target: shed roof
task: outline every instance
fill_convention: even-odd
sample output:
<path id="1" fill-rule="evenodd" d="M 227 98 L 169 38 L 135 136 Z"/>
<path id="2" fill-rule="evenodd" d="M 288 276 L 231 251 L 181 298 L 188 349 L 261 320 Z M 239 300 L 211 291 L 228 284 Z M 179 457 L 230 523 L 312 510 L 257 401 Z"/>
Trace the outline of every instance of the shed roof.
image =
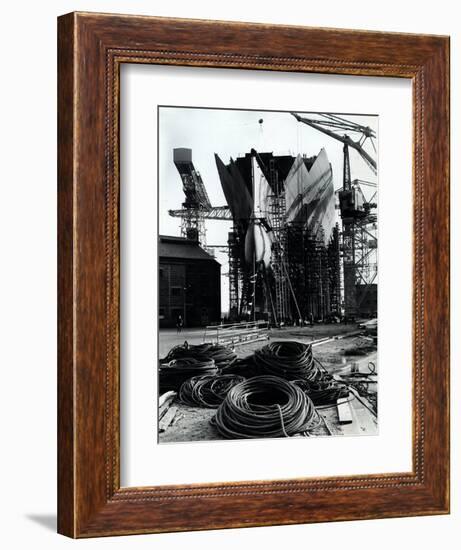
<path id="1" fill-rule="evenodd" d="M 201 260 L 213 261 L 217 263 L 215 258 L 209 254 L 202 248 L 200 246 L 197 241 L 193 241 L 183 237 L 167 236 L 159 235 L 158 250 L 159 258 L 173 258 L 178 259 Z"/>

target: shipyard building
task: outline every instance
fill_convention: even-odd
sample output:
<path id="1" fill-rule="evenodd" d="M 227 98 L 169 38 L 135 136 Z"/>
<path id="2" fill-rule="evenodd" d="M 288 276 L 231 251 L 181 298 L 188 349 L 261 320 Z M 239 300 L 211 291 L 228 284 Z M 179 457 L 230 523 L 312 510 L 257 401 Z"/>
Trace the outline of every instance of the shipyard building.
<path id="1" fill-rule="evenodd" d="M 185 327 L 192 327 L 205 326 L 219 321 L 221 316 L 221 292 L 220 287 L 221 267 L 219 263 L 199 245 L 197 241 L 180 237 L 160 236 L 158 241 L 159 273 L 159 323 L 161 328 L 175 327 L 180 316 Z"/>

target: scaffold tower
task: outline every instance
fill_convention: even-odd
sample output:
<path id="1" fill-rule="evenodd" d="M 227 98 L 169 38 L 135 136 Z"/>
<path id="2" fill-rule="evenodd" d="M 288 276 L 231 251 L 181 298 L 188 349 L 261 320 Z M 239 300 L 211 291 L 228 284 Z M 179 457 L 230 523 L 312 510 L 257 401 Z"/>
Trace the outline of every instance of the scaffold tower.
<path id="1" fill-rule="evenodd" d="M 278 173 L 275 167 L 273 158 L 269 164 L 269 171 L 270 185 L 273 192 L 269 199 L 269 212 L 270 222 L 273 232 L 273 240 L 271 262 L 275 285 L 275 296 L 274 305 L 276 318 L 274 322 L 279 323 L 284 321 L 290 317 L 290 297 L 288 277 L 289 276 L 286 264 L 286 206 L 285 195 L 278 177 Z"/>

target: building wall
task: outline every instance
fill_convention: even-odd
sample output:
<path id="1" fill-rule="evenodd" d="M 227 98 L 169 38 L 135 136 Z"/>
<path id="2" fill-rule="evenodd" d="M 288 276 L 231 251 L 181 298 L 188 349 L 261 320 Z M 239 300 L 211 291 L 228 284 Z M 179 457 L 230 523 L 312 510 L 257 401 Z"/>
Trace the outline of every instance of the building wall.
<path id="1" fill-rule="evenodd" d="M 159 273 L 159 316 L 160 326 L 174 326 L 177 322 L 178 316 L 181 315 L 184 321 L 186 314 L 185 302 L 186 274 L 186 269 L 184 263 L 164 263 L 160 260 Z"/>
<path id="2" fill-rule="evenodd" d="M 176 326 L 179 314 L 181 316 L 185 327 L 193 327 L 204 326 L 220 321 L 221 315 L 220 266 L 217 262 L 204 260 L 194 261 L 167 258 L 159 258 L 159 323 L 161 328 Z"/>

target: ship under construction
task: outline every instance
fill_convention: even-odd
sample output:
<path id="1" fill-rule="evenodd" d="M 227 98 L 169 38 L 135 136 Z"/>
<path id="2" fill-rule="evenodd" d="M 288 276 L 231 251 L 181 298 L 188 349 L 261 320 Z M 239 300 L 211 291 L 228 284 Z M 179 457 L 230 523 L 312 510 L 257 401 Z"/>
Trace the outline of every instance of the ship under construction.
<path id="1" fill-rule="evenodd" d="M 182 218 L 182 236 L 196 241 L 206 250 L 204 223 L 207 219 L 225 220 L 231 223 L 227 245 L 229 268 L 229 321 L 265 319 L 278 326 L 290 323 L 303 324 L 316 321 L 333 321 L 377 316 L 377 241 L 376 190 L 367 199 L 361 186 L 377 187 L 375 183 L 351 179 L 349 148 L 354 148 L 376 174 L 376 162 L 363 148 L 365 141 L 376 137 L 371 129 L 328 113 L 314 119 L 292 113 L 298 122 L 306 124 L 342 143 L 344 164 L 341 189 L 335 193 L 332 166 L 323 147 L 315 156 L 297 155 L 278 155 L 253 149 L 242 156 L 223 160 L 215 153 L 216 168 L 227 205 L 211 206 L 202 178 L 192 163 L 192 151 L 188 149 L 174 149 L 174 161 L 182 180 L 185 199 L 180 210 L 170 210 L 170 215 Z M 360 137 L 356 142 L 349 136 L 358 133 Z"/>

